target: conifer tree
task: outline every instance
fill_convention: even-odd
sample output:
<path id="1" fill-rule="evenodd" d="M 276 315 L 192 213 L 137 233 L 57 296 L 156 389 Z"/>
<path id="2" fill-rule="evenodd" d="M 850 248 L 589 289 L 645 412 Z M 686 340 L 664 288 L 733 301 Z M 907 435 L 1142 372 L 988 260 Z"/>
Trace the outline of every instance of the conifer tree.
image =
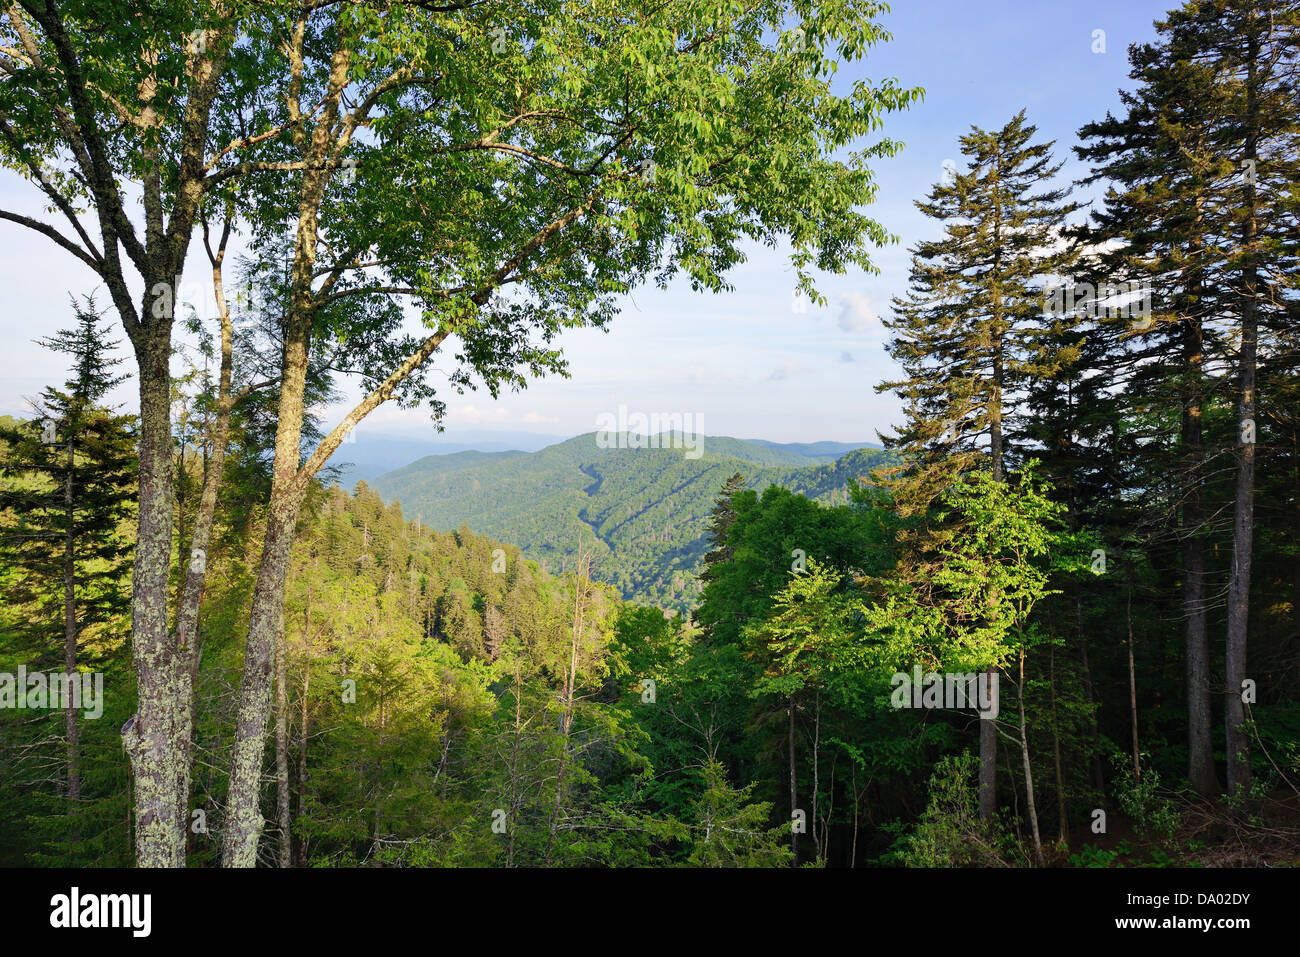
<path id="1" fill-rule="evenodd" d="M 1032 143 L 1036 130 L 1022 111 L 995 133 L 974 128 L 959 141 L 970 168 L 933 188 L 927 201 L 918 201 L 917 208 L 946 227 L 943 238 L 914 246 L 908 295 L 894 299 L 895 316 L 883 323 L 893 333 L 888 352 L 902 365 L 906 377 L 879 385 L 877 391 L 893 391 L 904 400 L 905 423 L 894 436 L 882 436 L 887 447 L 901 451 L 905 462 L 902 480 L 892 483 L 897 503 L 906 514 L 925 510 L 956 474 L 984 466 L 1000 481 L 1016 452 L 1007 446 L 1008 427 L 1023 414 L 1022 393 L 1029 381 L 1056 373 L 1064 358 L 1042 348 L 1050 325 L 1045 316 L 1045 277 L 1067 272 L 1075 256 L 1074 244 L 1065 236 L 1066 220 L 1079 206 L 1068 200 L 1069 189 L 1048 186 L 1062 166 L 1051 161 L 1052 142 Z"/>
<path id="2" fill-rule="evenodd" d="M 889 481 L 900 516 L 922 516 L 959 474 L 988 467 L 995 482 L 1001 482 L 1018 452 L 1008 447 L 1007 436 L 1024 415 L 1024 395 L 1031 382 L 1058 374 L 1071 355 L 1045 348 L 1050 336 L 1070 321 L 1067 315 L 1047 315 L 1046 280 L 1070 271 L 1078 252 L 1067 231 L 1068 219 L 1080 206 L 1069 200 L 1069 189 L 1049 185 L 1063 165 L 1052 161 L 1052 142 L 1034 143 L 1036 128 L 1027 122 L 1023 109 L 997 132 L 974 128 L 959 141 L 969 169 L 936 186 L 917 208 L 946 227 L 943 238 L 914 246 L 908 295 L 894 299 L 895 316 L 884 323 L 893 334 L 888 353 L 900 363 L 906 377 L 876 387 L 897 393 L 904 401 L 905 421 L 894 436 L 881 436 L 887 448 L 900 450 L 904 462 Z M 995 808 L 996 733 L 989 727 L 981 726 L 981 815 L 991 817 Z"/>
<path id="3" fill-rule="evenodd" d="M 119 415 L 99 404 L 107 393 L 126 378 L 112 373 L 121 360 L 110 356 L 117 343 L 107 340 L 92 298 L 74 304 L 77 326 L 38 341 L 46 348 L 72 356 L 70 375 L 63 390 L 51 386 L 43 391 L 38 419 L 0 430 L 0 438 L 10 446 L 0 470 L 8 481 L 0 495 L 0 507 L 19 516 L 16 525 L 0 531 L 0 560 L 19 572 L 7 600 L 32 608 L 30 639 L 41 657 L 58 645 L 53 637 L 55 627 L 62 631 L 62 661 L 65 674 L 77 673 L 79 640 L 87 629 L 125 613 L 129 598 L 124 585 L 132 545 L 122 530 L 134 488 L 133 417 Z M 66 763 L 65 794 L 75 807 L 81 792 L 78 713 L 71 698 L 65 703 Z"/>
<path id="4" fill-rule="evenodd" d="M 1218 143 L 1224 164 L 1238 175 L 1225 179 L 1221 240 L 1227 248 L 1230 271 L 1229 289 L 1236 321 L 1232 337 L 1237 352 L 1233 378 L 1237 414 L 1236 469 L 1233 498 L 1232 565 L 1228 584 L 1225 656 L 1225 747 L 1228 789 L 1234 794 L 1250 790 L 1251 776 L 1243 697 L 1252 570 L 1258 418 L 1269 411 L 1258 395 L 1258 356 L 1269 353 L 1273 331 L 1285 325 L 1297 288 L 1297 215 L 1295 189 L 1300 132 L 1300 90 L 1297 86 L 1297 55 L 1300 51 L 1300 4 L 1293 0 L 1217 0 L 1209 3 L 1187 5 L 1169 15 L 1172 27 L 1194 34 L 1203 56 L 1216 60 L 1224 95 L 1224 115 Z"/>
<path id="5" fill-rule="evenodd" d="M 1078 154 L 1096 164 L 1088 183 L 1105 177 L 1114 184 L 1103 209 L 1093 216 L 1097 240 L 1120 240 L 1098 265 L 1111 278 L 1138 278 L 1150 288 L 1155 310 L 1149 320 L 1101 329 L 1111 345 L 1101 371 L 1114 391 L 1127 393 L 1129 411 L 1158 429 L 1163 408 L 1180 412 L 1141 445 L 1146 478 L 1136 480 L 1147 496 L 1163 494 L 1165 473 L 1177 476 L 1173 496 L 1145 503 L 1147 514 L 1165 515 L 1181 547 L 1188 700 L 1189 781 L 1202 795 L 1218 791 L 1212 753 L 1209 613 L 1213 604 L 1206 550 L 1217 505 L 1204 499 L 1214 450 L 1206 436 L 1206 418 L 1229 400 L 1237 406 L 1237 425 L 1222 443 L 1235 447 L 1237 463 L 1232 504 L 1232 559 L 1227 591 L 1226 691 L 1229 783 L 1234 788 L 1248 782 L 1240 701 L 1250 589 L 1258 401 L 1257 357 L 1269 354 L 1269 333 L 1283 325 L 1287 299 L 1294 296 L 1295 211 L 1288 203 L 1296 177 L 1296 94 L 1293 78 L 1299 5 L 1287 0 L 1219 0 L 1185 5 L 1157 24 L 1158 41 L 1133 47 L 1130 57 L 1138 89 L 1122 94 L 1126 113 L 1084 126 Z"/>
<path id="6" fill-rule="evenodd" d="M 1130 416 L 1141 411 L 1138 406 L 1179 408 L 1178 435 L 1151 435 L 1133 451 L 1150 473 L 1168 472 L 1177 476 L 1175 535 L 1181 544 L 1187 677 L 1189 781 L 1202 795 L 1217 791 L 1212 756 L 1205 553 L 1206 540 L 1204 415 L 1213 397 L 1207 361 L 1220 355 L 1213 320 L 1219 307 L 1223 263 L 1211 236 L 1210 218 L 1216 169 L 1222 165 L 1214 140 L 1213 118 L 1219 93 L 1213 80 L 1214 63 L 1196 63 L 1185 36 L 1172 35 L 1167 23 L 1158 43 L 1135 46 L 1129 54 L 1137 90 L 1120 93 L 1127 112 L 1084 126 L 1076 153 L 1096 164 L 1086 183 L 1106 177 L 1113 184 L 1103 207 L 1092 215 L 1095 240 L 1122 239 L 1118 248 L 1101 257 L 1096 272 L 1114 279 L 1134 279 L 1151 291 L 1152 315 L 1145 321 L 1096 324 L 1094 339 L 1107 342 L 1095 366 Z M 1149 491 L 1153 486 L 1139 478 L 1133 485 Z"/>

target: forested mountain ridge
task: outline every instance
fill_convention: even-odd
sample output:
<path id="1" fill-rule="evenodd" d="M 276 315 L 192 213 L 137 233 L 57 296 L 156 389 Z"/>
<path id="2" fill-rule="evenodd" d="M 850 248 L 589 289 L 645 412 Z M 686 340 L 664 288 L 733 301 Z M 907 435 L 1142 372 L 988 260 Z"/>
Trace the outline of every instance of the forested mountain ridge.
<path id="1" fill-rule="evenodd" d="M 700 457 L 689 459 L 682 448 L 600 448 L 595 433 L 588 433 L 536 452 L 470 452 L 430 456 L 382 476 L 369 485 L 388 502 L 400 502 L 405 513 L 440 529 L 460 527 L 515 543 L 527 557 L 556 570 L 569 569 L 580 543 L 593 551 L 593 576 L 616 586 L 625 599 L 643 601 L 684 613 L 696 604 L 707 519 L 720 488 L 731 474 L 740 472 L 751 489 L 778 485 L 830 505 L 847 502 L 849 480 L 868 479 L 872 471 L 894 460 L 892 453 L 861 447 L 823 464 L 791 448 L 724 437 L 702 437 Z M 824 455 L 823 443 L 809 448 Z"/>

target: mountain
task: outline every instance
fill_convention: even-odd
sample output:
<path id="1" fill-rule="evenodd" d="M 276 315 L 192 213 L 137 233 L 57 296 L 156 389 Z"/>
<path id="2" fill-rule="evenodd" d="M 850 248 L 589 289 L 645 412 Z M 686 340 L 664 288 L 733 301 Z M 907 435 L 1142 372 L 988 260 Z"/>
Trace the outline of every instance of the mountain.
<path id="1" fill-rule="evenodd" d="M 445 438 L 423 440 L 408 437 L 371 433 L 363 428 L 352 432 L 352 440 L 344 443 L 334 457 L 340 485 L 349 486 L 360 480 L 368 481 L 425 456 L 450 454 L 465 451 L 536 451 L 563 440 L 564 436 L 546 435 L 534 433 L 481 430 L 450 431 L 442 434 Z"/>
<path id="2" fill-rule="evenodd" d="M 791 451 L 813 460 L 826 462 L 832 461 L 849 452 L 862 448 L 879 449 L 883 447 L 878 443 L 868 442 L 852 443 L 825 441 L 810 443 L 779 443 L 758 439 L 745 440 L 746 441 L 770 447 Z"/>
<path id="3" fill-rule="evenodd" d="M 815 458 L 788 447 L 724 437 L 702 437 L 699 448 L 654 448 L 600 447 L 597 433 L 590 433 L 535 451 L 470 451 L 428 456 L 377 478 L 369 486 L 386 500 L 400 502 L 405 515 L 444 530 L 465 524 L 471 531 L 517 544 L 526 556 L 562 572 L 581 546 L 592 549 L 595 576 L 618 587 L 626 598 L 684 611 L 692 607 L 697 597 L 696 576 L 707 547 L 705 536 L 708 517 L 721 487 L 732 473 L 741 472 L 752 489 L 777 484 L 827 503 L 846 503 L 848 481 L 892 460 L 892 453 L 870 448 L 854 449 L 832 461 L 818 463 Z M 667 446 L 667 435 L 651 440 Z"/>

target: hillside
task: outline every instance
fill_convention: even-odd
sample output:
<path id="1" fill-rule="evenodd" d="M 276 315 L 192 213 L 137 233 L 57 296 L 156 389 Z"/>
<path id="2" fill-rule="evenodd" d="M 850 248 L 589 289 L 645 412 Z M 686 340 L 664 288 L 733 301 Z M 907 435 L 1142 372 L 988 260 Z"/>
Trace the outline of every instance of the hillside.
<path id="1" fill-rule="evenodd" d="M 565 436 L 533 433 L 479 430 L 456 430 L 454 440 L 431 437 L 418 438 L 377 434 L 363 428 L 354 431 L 330 462 L 339 470 L 339 483 L 349 488 L 359 480 L 372 481 L 377 477 L 427 456 L 450 454 L 465 451 L 495 452 L 515 450 L 533 452 L 564 440 Z"/>
<path id="2" fill-rule="evenodd" d="M 592 432 L 534 452 L 469 452 L 429 456 L 376 479 L 370 486 L 386 500 L 400 502 L 405 514 L 441 529 L 461 526 L 514 543 L 529 557 L 562 572 L 580 545 L 592 549 L 597 577 L 616 586 L 626 598 L 687 612 L 697 597 L 696 575 L 707 546 L 704 537 L 709 513 L 724 482 L 734 472 L 742 473 L 752 489 L 780 485 L 827 503 L 846 502 L 848 479 L 866 475 L 891 456 L 882 450 L 863 447 L 818 465 L 819 454 L 805 455 L 795 448 L 721 437 L 705 437 L 701 457 L 688 459 L 681 449 L 599 448 Z"/>

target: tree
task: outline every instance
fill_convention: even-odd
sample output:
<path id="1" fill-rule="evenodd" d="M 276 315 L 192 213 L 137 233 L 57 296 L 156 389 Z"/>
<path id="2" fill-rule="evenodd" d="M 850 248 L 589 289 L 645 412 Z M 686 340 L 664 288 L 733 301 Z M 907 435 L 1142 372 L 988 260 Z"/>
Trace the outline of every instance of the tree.
<path id="1" fill-rule="evenodd" d="M 271 502 L 250 621 L 231 780 L 224 861 L 251 865 L 262 825 L 257 797 L 270 694 L 270 665 L 292 535 L 306 486 L 352 428 L 383 401 L 436 399 L 423 377 L 425 362 L 452 336 L 459 346 L 453 386 L 523 387 L 527 374 L 563 371 L 563 358 L 547 344 L 563 327 L 607 324 L 620 295 L 643 281 L 686 274 L 695 289 L 723 290 L 743 240 L 789 239 L 801 289 L 814 294 L 809 269 L 871 268 L 866 245 L 889 237 L 857 208 L 873 195 L 865 161 L 897 150 L 887 139 L 839 161 L 834 152 L 871 132 L 881 112 L 906 107 L 919 92 L 860 83 L 844 98 L 831 93 L 828 49 L 853 60 L 885 35 L 873 24 L 868 0 L 842 0 L 809 13 L 797 30 L 784 30 L 785 4 L 736 12 L 723 3 L 643 9 L 624 0 L 577 4 L 552 0 L 546 4 L 433 11 L 375 6 L 323 8 L 308 21 L 283 21 L 289 83 L 256 167 L 290 173 L 262 180 L 254 235 L 265 250 L 278 248 L 286 218 L 294 224 Z M 300 445 L 305 377 L 317 344 L 339 342 L 338 365 L 361 372 L 371 391 L 303 462 Z M 426 335 L 402 335 L 399 296 L 418 304 Z M 316 73 L 298 65 L 317 46 L 330 52 Z"/>
<path id="2" fill-rule="evenodd" d="M 7 55 L 0 104 L 0 161 L 32 183 L 51 212 L 43 219 L 0 209 L 0 218 L 38 232 L 88 267 L 105 286 L 136 354 L 140 395 L 138 517 L 133 586 L 132 652 L 138 687 L 139 713 L 124 725 L 123 738 L 133 765 L 138 857 L 141 864 L 180 866 L 184 856 L 183 777 L 178 768 L 185 701 L 169 632 L 168 598 L 173 506 L 168 364 L 172 348 L 173 306 L 192 233 L 205 197 L 215 184 L 214 167 L 239 156 L 257 114 L 231 94 L 232 86 L 258 85 L 257 49 L 237 52 L 247 68 L 227 72 L 237 17 L 252 5 L 224 0 L 125 12 L 75 0 L 68 4 L 28 3 L 7 5 L 0 23 Z M 124 183 L 140 183 L 141 229 L 129 215 Z M 135 276 L 143 281 L 143 296 L 136 301 L 130 285 Z M 79 209 L 91 212 L 94 221 L 83 225 Z"/>
<path id="3" fill-rule="evenodd" d="M 1133 47 L 1130 57 L 1138 90 L 1123 95 L 1126 113 L 1084 126 L 1079 154 L 1097 164 L 1089 181 L 1107 178 L 1116 185 L 1094 219 L 1097 238 L 1122 240 L 1100 263 L 1110 274 L 1140 277 L 1150 288 L 1156 308 L 1148 323 L 1106 333 L 1114 342 L 1106 377 L 1129 393 L 1129 406 L 1174 404 L 1181 412 L 1175 451 L 1163 433 L 1144 443 L 1143 456 L 1153 474 L 1175 473 L 1179 484 L 1167 507 L 1181 547 L 1188 700 L 1188 778 L 1202 795 L 1217 792 L 1211 733 L 1209 611 L 1214 605 L 1206 558 L 1215 507 L 1205 501 L 1215 451 L 1207 442 L 1206 422 L 1235 393 L 1237 423 L 1226 443 L 1235 446 L 1237 463 L 1232 504 L 1232 562 L 1228 574 L 1226 667 L 1229 786 L 1234 792 L 1250 778 L 1241 728 L 1240 683 L 1244 669 L 1253 539 L 1258 355 L 1271 353 L 1267 339 L 1282 327 L 1295 284 L 1287 264 L 1294 262 L 1294 212 L 1286 198 L 1294 188 L 1296 95 L 1292 68 L 1300 7 L 1288 1 L 1219 0 L 1182 6 L 1157 25 L 1159 41 Z M 1146 487 L 1159 494 L 1159 479 Z"/>
<path id="4" fill-rule="evenodd" d="M 767 822 L 770 806 L 765 802 L 750 802 L 753 785 L 735 789 L 728 781 L 725 767 L 715 759 L 705 761 L 702 772 L 704 786 L 698 807 L 698 835 L 688 863 L 696 867 L 778 867 L 788 863 L 791 854 L 777 842 L 788 825 L 771 828 Z"/>
<path id="5" fill-rule="evenodd" d="M 907 378 L 878 385 L 877 391 L 893 390 L 905 400 L 906 424 L 885 440 L 886 447 L 901 450 L 904 461 L 889 483 L 894 505 L 902 517 L 924 517 L 930 505 L 958 475 L 989 463 L 994 481 L 1002 481 L 1008 460 L 1016 457 L 1006 440 L 1007 425 L 1024 413 L 1016 404 L 1031 381 L 1056 374 L 1074 358 L 1071 352 L 1043 348 L 1069 316 L 1048 317 L 1043 277 L 1067 272 L 1077 255 L 1066 235 L 1067 219 L 1079 206 L 1068 201 L 1069 190 L 1046 186 L 1062 166 L 1051 162 L 1052 143 L 1031 143 L 1037 128 L 1026 123 L 1023 109 L 996 133 L 975 128 L 959 141 L 971 168 L 934 187 L 927 202 L 916 203 L 927 216 L 945 223 L 943 239 L 919 243 L 913 252 L 908 296 L 894 299 L 896 317 L 884 323 L 893 333 L 888 352 L 903 365 Z M 981 725 L 981 814 L 988 820 L 996 806 L 996 736 L 987 723 Z"/>
<path id="6" fill-rule="evenodd" d="M 708 582 L 711 578 L 713 566 L 731 560 L 735 551 L 727 543 L 728 534 L 735 517 L 733 502 L 735 495 L 746 487 L 745 479 L 738 471 L 729 477 L 720 490 L 714 505 L 710 512 L 707 538 L 712 548 L 703 558 L 704 568 L 700 575 L 701 581 Z"/>
<path id="7" fill-rule="evenodd" d="M 490 661 L 495 661 L 500 653 L 502 643 L 506 636 L 505 622 L 502 616 L 500 608 L 494 605 L 489 605 L 484 609 L 483 628 L 483 646 Z"/>
<path id="8" fill-rule="evenodd" d="M 765 664 L 763 673 L 752 689 L 754 695 L 773 694 L 786 702 L 788 726 L 787 749 L 791 816 L 799 814 L 795 744 L 796 702 L 813 694 L 814 728 L 812 753 L 813 777 L 811 805 L 814 841 L 819 861 L 824 861 L 824 850 L 819 834 L 820 758 L 823 694 L 831 701 L 852 699 L 853 695 L 842 690 L 844 682 L 852 682 L 861 659 L 854 642 L 857 611 L 852 596 L 844 594 L 844 575 L 810 558 L 805 572 L 792 572 L 788 583 L 775 598 L 770 616 L 745 631 L 751 643 L 750 654 Z M 798 830 L 791 828 L 791 866 L 799 866 Z"/>
<path id="9" fill-rule="evenodd" d="M 1249 792 L 1251 775 L 1243 702 L 1253 550 L 1257 414 L 1257 367 L 1262 335 L 1288 318 L 1287 297 L 1294 297 L 1297 248 L 1294 196 L 1297 149 L 1300 145 L 1300 115 L 1295 60 L 1300 47 L 1300 4 L 1290 0 L 1219 0 L 1204 6 L 1190 5 L 1170 15 L 1175 28 L 1197 32 L 1202 51 L 1215 58 L 1226 95 L 1225 123 L 1218 144 L 1226 160 L 1231 156 L 1243 170 L 1240 201 L 1227 209 L 1227 227 L 1221 235 L 1228 244 L 1239 347 L 1236 369 L 1236 397 L 1238 409 L 1237 463 L 1233 502 L 1232 566 L 1228 585 L 1225 666 L 1227 783 L 1230 794 Z"/>
<path id="10" fill-rule="evenodd" d="M 74 304 L 78 325 L 39 341 L 48 348 L 72 356 L 71 376 L 63 389 L 45 389 L 38 419 L 0 430 L 0 440 L 10 445 L 0 471 L 9 480 L 0 496 L 0 508 L 16 511 L 20 522 L 0 533 L 0 558 L 21 574 L 8 598 L 30 607 L 37 615 L 31 623 L 37 648 L 44 652 L 52 622 L 61 621 L 63 671 L 70 676 L 78 672 L 80 638 L 90 628 L 116 618 L 127 606 L 121 584 L 130 561 L 131 545 L 121 526 L 129 520 L 134 481 L 134 417 L 118 415 L 100 404 L 107 392 L 126 378 L 112 373 L 121 360 L 110 356 L 116 344 L 106 338 L 92 298 Z M 71 697 L 65 702 L 66 764 L 65 794 L 74 809 L 81 798 L 78 712 Z"/>
<path id="11" fill-rule="evenodd" d="M 1111 278 L 1135 278 L 1147 288 L 1153 310 L 1145 322 L 1098 322 L 1093 338 L 1100 350 L 1089 367 L 1106 370 L 1100 380 L 1122 390 L 1120 400 L 1133 415 L 1139 403 L 1175 405 L 1180 410 L 1176 451 L 1167 453 L 1168 440 L 1142 443 L 1125 451 L 1154 472 L 1175 472 L 1182 485 L 1175 500 L 1177 536 L 1181 540 L 1187 676 L 1189 782 L 1203 795 L 1217 791 L 1211 736 L 1205 506 L 1203 501 L 1206 465 L 1204 421 L 1208 403 L 1213 402 L 1208 364 L 1221 357 L 1214 320 L 1222 307 L 1223 257 L 1213 240 L 1211 222 L 1217 176 L 1223 165 L 1213 126 L 1221 100 L 1216 63 L 1199 61 L 1185 31 L 1175 31 L 1165 22 L 1160 43 L 1135 45 L 1129 55 L 1138 89 L 1121 93 L 1125 114 L 1084 125 L 1076 152 L 1096 164 L 1086 183 L 1105 178 L 1113 183 L 1103 208 L 1093 213 L 1095 240 L 1122 239 L 1117 248 L 1100 256 L 1097 271 Z M 1159 509 L 1159 502 L 1147 502 L 1148 516 Z M 1153 486 L 1140 478 L 1134 485 L 1150 490 Z"/>
<path id="12" fill-rule="evenodd" d="M 991 469 L 972 472 L 950 486 L 942 495 L 942 508 L 955 514 L 946 517 L 959 532 L 923 551 L 924 562 L 908 566 L 866 610 L 866 632 L 880 647 L 874 654 L 939 666 L 957 674 L 983 670 L 1017 685 L 1020 710 L 1018 738 L 1025 778 L 1029 816 L 1039 857 L 1041 852 L 1024 706 L 1024 664 L 1027 653 L 1045 640 L 1030 616 L 1039 602 L 1057 591 L 1049 586 L 1053 570 L 1078 569 L 1079 543 L 1061 528 L 1062 506 L 1051 500 L 1031 464 L 1008 477 L 995 476 Z M 981 717 L 981 744 L 987 736 L 986 727 L 997 731 L 996 717 Z M 1018 679 L 1011 679 L 1006 666 L 1016 663 Z"/>
<path id="13" fill-rule="evenodd" d="M 950 184 L 938 183 L 918 209 L 945 226 L 944 238 L 920 243 L 913 249 L 908 295 L 894 300 L 895 316 L 883 323 L 893 333 L 887 351 L 903 366 L 906 378 L 879 384 L 877 391 L 894 391 L 904 402 L 905 424 L 892 436 L 881 436 L 887 447 L 902 451 L 901 477 L 890 483 L 896 506 L 908 514 L 923 512 L 957 473 L 988 466 L 998 481 L 1016 454 L 1007 441 L 1007 432 L 1024 414 L 1021 392 L 1030 381 L 1055 374 L 1070 358 L 1070 353 L 1044 349 L 1047 334 L 1068 317 L 1048 318 L 1044 278 L 1068 271 L 1077 253 L 1065 234 L 1067 217 L 1080 207 L 1066 200 L 1070 191 L 1046 186 L 1062 167 L 1051 160 L 1052 143 L 1031 143 L 1036 131 L 1021 111 L 996 133 L 974 128 L 960 140 L 962 154 L 969 158 L 970 170 L 957 173 Z"/>

